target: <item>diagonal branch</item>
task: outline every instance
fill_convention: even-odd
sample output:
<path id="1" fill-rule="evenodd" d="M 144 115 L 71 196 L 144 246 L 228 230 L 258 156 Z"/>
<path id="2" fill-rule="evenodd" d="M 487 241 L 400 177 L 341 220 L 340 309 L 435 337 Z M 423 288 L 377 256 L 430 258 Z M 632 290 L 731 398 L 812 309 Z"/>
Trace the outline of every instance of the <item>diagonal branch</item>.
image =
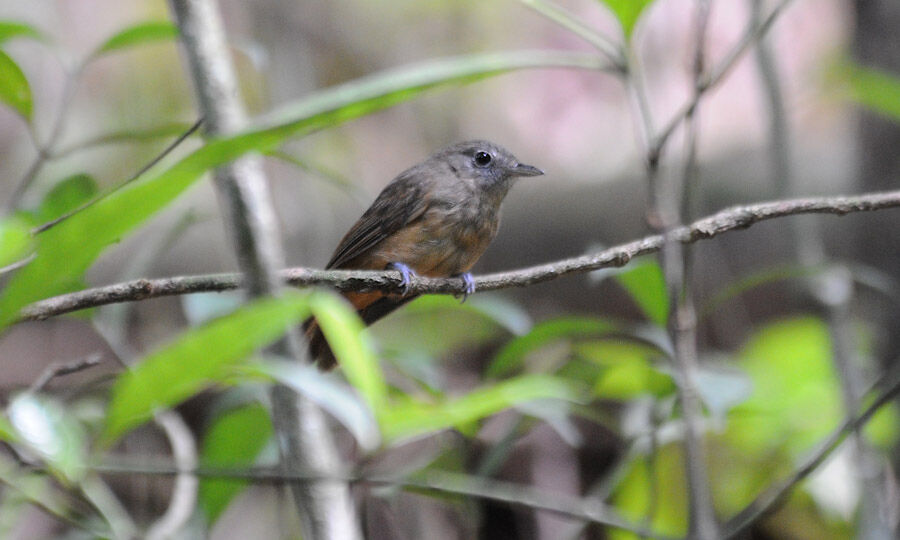
<path id="1" fill-rule="evenodd" d="M 688 244 L 751 226 L 759 222 L 788 216 L 813 213 L 841 215 L 900 207 L 900 190 L 848 196 L 801 198 L 735 206 L 675 229 L 671 234 L 681 242 Z M 156 279 L 141 279 L 69 293 L 37 302 L 23 308 L 20 321 L 41 320 L 67 313 L 108 304 L 203 292 L 218 292 L 240 288 L 243 280 L 236 274 L 214 274 Z M 477 290 L 484 291 L 526 286 L 555 279 L 569 274 L 582 273 L 606 267 L 622 267 L 635 257 L 659 251 L 664 242 L 663 235 L 651 235 L 644 238 L 594 253 L 512 271 L 489 274 L 474 278 Z M 370 271 L 315 270 L 304 268 L 282 270 L 282 276 L 287 283 L 296 286 L 326 285 L 342 290 L 378 290 L 400 292 L 400 274 L 395 271 L 374 272 Z M 460 278 L 432 278 L 416 277 L 411 280 L 409 291 L 416 294 L 434 293 L 461 294 L 465 288 Z"/>

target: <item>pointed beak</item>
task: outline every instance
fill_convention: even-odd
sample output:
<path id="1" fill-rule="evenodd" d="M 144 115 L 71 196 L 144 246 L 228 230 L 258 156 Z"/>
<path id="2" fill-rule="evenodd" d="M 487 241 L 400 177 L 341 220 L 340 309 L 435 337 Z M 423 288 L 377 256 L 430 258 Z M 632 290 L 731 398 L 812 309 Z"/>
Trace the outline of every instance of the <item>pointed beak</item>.
<path id="1" fill-rule="evenodd" d="M 533 166 L 519 163 L 512 169 L 512 173 L 514 176 L 525 177 L 539 176 L 545 174 L 542 170 L 538 168 Z"/>

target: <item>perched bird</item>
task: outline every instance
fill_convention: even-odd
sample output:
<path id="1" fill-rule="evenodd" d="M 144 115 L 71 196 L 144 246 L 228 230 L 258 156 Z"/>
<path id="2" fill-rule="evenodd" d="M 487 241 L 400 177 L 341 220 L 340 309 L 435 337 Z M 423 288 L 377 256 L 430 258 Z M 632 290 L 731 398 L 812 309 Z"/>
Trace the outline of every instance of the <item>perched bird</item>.
<path id="1" fill-rule="evenodd" d="M 370 207 L 344 236 L 325 269 L 365 269 L 374 270 L 395 269 L 401 272 L 404 288 L 408 286 L 413 275 L 436 277 L 461 276 L 466 284 L 466 295 L 475 291 L 474 281 L 469 271 L 496 235 L 500 219 L 500 206 L 514 180 L 519 177 L 543 175 L 543 171 L 533 166 L 520 163 L 508 150 L 482 139 L 458 143 L 440 150 L 424 161 L 399 174 L 379 195 Z M 371 324 L 414 298 L 405 294 L 388 294 L 378 291 L 344 293 L 365 323 Z M 336 361 L 316 321 L 310 318 L 304 325 L 312 356 L 323 371 L 334 367 Z"/>

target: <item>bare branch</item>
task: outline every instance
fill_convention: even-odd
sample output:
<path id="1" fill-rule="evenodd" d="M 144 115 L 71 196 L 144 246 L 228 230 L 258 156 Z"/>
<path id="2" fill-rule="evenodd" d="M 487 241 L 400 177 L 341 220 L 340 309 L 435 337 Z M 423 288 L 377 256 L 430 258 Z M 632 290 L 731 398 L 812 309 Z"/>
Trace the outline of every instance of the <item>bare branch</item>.
<path id="1" fill-rule="evenodd" d="M 671 233 L 682 243 L 692 243 L 749 227 L 762 221 L 802 214 L 826 214 L 841 215 L 900 207 L 900 190 L 849 196 L 801 198 L 734 206 L 675 230 Z M 231 290 L 242 287 L 242 278 L 236 274 L 213 274 L 155 279 L 141 279 L 69 293 L 37 302 L 23 308 L 20 321 L 42 320 L 67 313 L 108 304 L 168 296 Z M 549 281 L 569 274 L 582 273 L 603 268 L 624 266 L 635 257 L 659 251 L 663 243 L 663 235 L 652 235 L 594 253 L 515 270 L 484 275 L 474 278 L 478 292 L 524 286 Z M 333 287 L 339 290 L 400 292 L 400 274 L 395 271 L 369 271 L 319 270 L 304 268 L 293 268 L 281 272 L 282 280 L 291 285 L 301 287 L 321 285 Z M 465 287 L 460 278 L 430 278 L 418 276 L 411 279 L 409 291 L 416 294 L 462 294 Z"/>
<path id="2" fill-rule="evenodd" d="M 281 236 L 265 176 L 259 158 L 248 156 L 215 170 L 215 179 L 221 205 L 224 209 L 247 290 L 251 297 L 278 296 L 283 284 L 277 271 L 284 266 Z M 215 0 L 170 0 L 171 10 L 178 25 L 196 91 L 209 133 L 225 135 L 239 131 L 246 125 L 245 113 L 240 101 L 237 79 L 231 62 L 222 20 Z M 313 470 L 325 477 L 340 467 L 340 454 L 336 449 L 323 414 L 312 402 L 283 385 L 275 385 L 270 392 L 273 419 L 283 470 Z M 361 537 L 348 485 L 337 480 L 324 480 L 319 482 L 295 483 L 290 484 L 300 518 L 303 537 L 313 539 L 337 538 L 352 540 Z M 290 329 L 281 341 L 273 346 L 279 353 L 302 359 L 305 351 Z"/>
<path id="3" fill-rule="evenodd" d="M 78 372 L 95 366 L 100 363 L 102 357 L 98 352 L 65 364 L 55 363 L 48 366 L 30 387 L 30 391 L 42 391 L 53 378 Z"/>

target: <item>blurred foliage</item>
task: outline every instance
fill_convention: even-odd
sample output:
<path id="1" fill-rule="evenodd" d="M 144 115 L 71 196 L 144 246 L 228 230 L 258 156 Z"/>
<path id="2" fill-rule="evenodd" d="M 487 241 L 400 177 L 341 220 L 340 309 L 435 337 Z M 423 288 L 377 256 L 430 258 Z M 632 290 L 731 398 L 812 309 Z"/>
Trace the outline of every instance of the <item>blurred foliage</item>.
<path id="1" fill-rule="evenodd" d="M 427 449 L 387 471 L 399 479 L 432 471 L 476 472 L 479 477 L 493 475 L 537 426 L 549 425 L 566 444 L 577 447 L 585 442 L 575 421 L 596 425 L 626 442 L 617 472 L 603 478 L 605 499 L 630 519 L 665 535 L 685 534 L 688 520 L 680 426 L 667 325 L 671 305 L 663 273 L 657 263 L 645 258 L 611 274 L 647 321 L 639 324 L 585 314 L 570 314 L 534 322 L 524 309 L 499 295 L 479 295 L 462 304 L 448 296 L 424 296 L 369 331 L 339 295 L 319 291 L 245 303 L 237 296 L 197 295 L 182 300 L 188 328 L 117 375 L 99 415 L 85 412 L 97 395 L 57 396 L 37 387 L 15 394 L 0 417 L 0 437 L 21 461 L 0 457 L 0 481 L 8 488 L 0 505 L 0 536 L 16 526 L 18 509 L 30 504 L 97 537 L 127 532 L 92 467 L 116 441 L 153 418 L 157 411 L 174 408 L 208 390 L 252 390 L 254 398 L 214 411 L 204 422 L 200 463 L 209 468 L 247 467 L 263 462 L 274 431 L 259 388 L 281 383 L 327 410 L 354 438 L 362 462 L 451 430 L 463 441 Z M 33 210 L 18 209 L 0 219 L 0 268 L 26 261 L 22 268 L 4 272 L 0 297 L 0 330 L 7 330 L 27 303 L 82 287 L 85 274 L 105 251 L 164 210 L 208 171 L 247 153 L 269 154 L 307 169 L 309 164 L 280 150 L 284 142 L 419 97 L 427 90 L 477 81 L 514 70 L 546 67 L 603 70 L 608 64 L 596 55 L 543 51 L 475 54 L 431 61 L 362 78 L 313 93 L 263 117 L 243 132 L 210 141 L 133 183 L 101 192 L 94 178 L 75 169 L 54 182 Z M 815 316 L 796 316 L 754 327 L 743 348 L 707 358 L 697 378 L 709 451 L 709 469 L 717 512 L 733 516 L 776 480 L 783 478 L 846 416 L 827 325 Z M 340 362 L 339 373 L 325 374 L 292 361 L 253 355 L 310 316 L 315 316 Z M 838 538 L 852 530 L 851 518 L 835 520 L 819 492 L 807 489 L 796 492 L 772 520 L 805 524 L 797 538 Z M 900 84 L 894 76 L 850 64 L 843 73 L 854 100 L 892 117 L 900 117 Z M 150 21 L 131 26 L 107 38 L 78 64 L 81 69 L 98 57 L 177 38 L 177 29 L 168 22 Z M 34 112 L 31 87 L 17 61 L 0 50 L 0 102 L 30 122 Z M 244 479 L 208 477 L 201 481 L 197 498 L 210 528 L 249 483 Z M 714 317 L 716 308 L 758 286 L 793 277 L 806 277 L 819 269 L 777 267 L 732 282 L 711 300 L 702 315 Z M 101 144 L 144 141 L 178 134 L 188 126 L 173 120 L 148 129 L 118 129 L 69 147 L 41 150 L 68 155 Z M 898 439 L 898 412 L 886 406 L 869 422 L 864 435 L 875 448 L 889 448 Z M 603 1 L 620 23 L 628 50 L 637 24 L 651 1 Z M 592 38 L 594 32 L 549 2 L 524 2 L 571 31 Z M 17 38 L 52 41 L 31 24 L 0 20 L 0 45 Z M 429 493 L 464 517 L 465 526 L 474 530 L 480 515 L 465 496 Z M 444 359 L 470 357 L 488 360 L 470 371 L 480 382 L 451 380 Z M 494 430 L 502 432 L 473 468 L 467 446 L 484 445 Z M 95 203 L 35 236 L 30 230 L 91 202 Z M 501 412 L 514 420 L 500 430 L 491 422 Z M 610 531 L 609 538 L 633 538 L 631 533 Z M 859 345 L 860 359 L 871 353 Z"/>

